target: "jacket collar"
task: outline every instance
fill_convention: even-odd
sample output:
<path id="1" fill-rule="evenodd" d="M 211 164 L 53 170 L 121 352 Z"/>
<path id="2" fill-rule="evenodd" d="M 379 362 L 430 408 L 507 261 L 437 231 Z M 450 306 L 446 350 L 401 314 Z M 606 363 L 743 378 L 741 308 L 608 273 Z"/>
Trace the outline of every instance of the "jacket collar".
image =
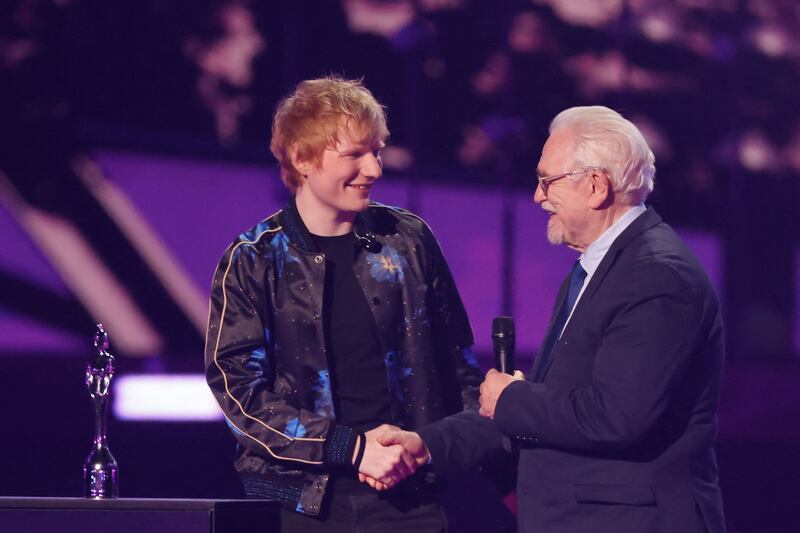
<path id="1" fill-rule="evenodd" d="M 661 218 L 652 207 L 648 207 L 646 211 L 639 216 L 615 239 L 594 273 L 585 292 L 589 295 L 593 294 L 597 289 L 620 253 L 636 238 L 645 231 L 662 222 Z"/>
<path id="2" fill-rule="evenodd" d="M 299 248 L 308 252 L 316 253 L 320 251 L 313 237 L 301 217 L 297 208 L 294 196 L 293 195 L 279 214 L 279 221 L 291 244 Z M 354 225 L 357 235 L 363 235 L 373 232 L 376 224 L 373 210 L 369 208 L 365 211 L 357 214 L 355 218 Z M 375 204 L 370 201 L 370 208 Z"/>

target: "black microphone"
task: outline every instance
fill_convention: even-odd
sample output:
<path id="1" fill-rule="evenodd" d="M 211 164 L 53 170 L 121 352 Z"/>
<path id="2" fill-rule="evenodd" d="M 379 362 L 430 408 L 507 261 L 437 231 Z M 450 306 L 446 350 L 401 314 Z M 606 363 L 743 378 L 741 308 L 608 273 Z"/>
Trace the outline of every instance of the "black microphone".
<path id="1" fill-rule="evenodd" d="M 505 316 L 501 316 L 493 319 L 492 326 L 492 340 L 496 363 L 496 370 L 502 372 L 513 376 L 514 370 L 515 331 L 513 318 Z"/>

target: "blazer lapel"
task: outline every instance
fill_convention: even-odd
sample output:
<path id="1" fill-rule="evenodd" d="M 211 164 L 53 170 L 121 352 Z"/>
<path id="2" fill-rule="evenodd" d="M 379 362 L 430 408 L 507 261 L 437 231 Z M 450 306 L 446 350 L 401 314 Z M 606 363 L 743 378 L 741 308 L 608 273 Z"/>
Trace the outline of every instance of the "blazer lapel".
<path id="1" fill-rule="evenodd" d="M 556 300 L 546 331 L 542 344 L 540 345 L 539 352 L 533 363 L 532 369 L 529 374 L 532 380 L 536 376 L 539 371 L 539 367 L 543 364 L 545 353 L 549 347 L 554 345 L 560 332 L 554 331 L 555 324 L 566 302 L 569 283 L 569 274 L 561 284 Z"/>

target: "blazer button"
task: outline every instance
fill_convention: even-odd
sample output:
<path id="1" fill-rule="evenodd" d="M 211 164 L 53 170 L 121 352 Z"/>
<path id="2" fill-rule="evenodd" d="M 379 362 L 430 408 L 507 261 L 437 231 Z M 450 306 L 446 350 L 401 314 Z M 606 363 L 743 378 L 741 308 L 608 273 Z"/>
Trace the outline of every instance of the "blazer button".
<path id="1" fill-rule="evenodd" d="M 373 297 L 372 300 L 373 305 L 377 306 L 378 305 L 382 302 L 381 301 L 378 297 Z"/>
<path id="2" fill-rule="evenodd" d="M 314 258 L 315 263 L 318 264 L 322 264 L 322 263 L 324 260 L 324 256 L 322 255 L 316 255 Z"/>

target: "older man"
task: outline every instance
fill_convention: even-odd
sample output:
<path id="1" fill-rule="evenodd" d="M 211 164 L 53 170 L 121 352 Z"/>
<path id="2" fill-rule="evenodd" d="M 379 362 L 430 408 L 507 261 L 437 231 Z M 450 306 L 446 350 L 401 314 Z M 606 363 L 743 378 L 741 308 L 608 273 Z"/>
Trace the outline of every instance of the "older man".
<path id="1" fill-rule="evenodd" d="M 725 529 L 713 443 L 724 353 L 722 324 L 718 302 L 704 270 L 675 233 L 644 201 L 653 188 L 654 157 L 638 128 L 613 110 L 599 106 L 570 108 L 555 117 L 537 169 L 538 183 L 534 199 L 549 215 L 547 234 L 550 243 L 567 245 L 581 254 L 561 287 L 540 353 L 530 373 L 510 376 L 490 371 L 481 387 L 481 414 L 461 413 L 414 433 L 390 432 L 377 439 L 384 444 L 401 443 L 422 463 L 429 460 L 440 473 L 467 468 L 479 462 L 486 452 L 512 439 L 520 449 L 518 468 L 519 525 L 522 532 L 721 532 Z"/>

